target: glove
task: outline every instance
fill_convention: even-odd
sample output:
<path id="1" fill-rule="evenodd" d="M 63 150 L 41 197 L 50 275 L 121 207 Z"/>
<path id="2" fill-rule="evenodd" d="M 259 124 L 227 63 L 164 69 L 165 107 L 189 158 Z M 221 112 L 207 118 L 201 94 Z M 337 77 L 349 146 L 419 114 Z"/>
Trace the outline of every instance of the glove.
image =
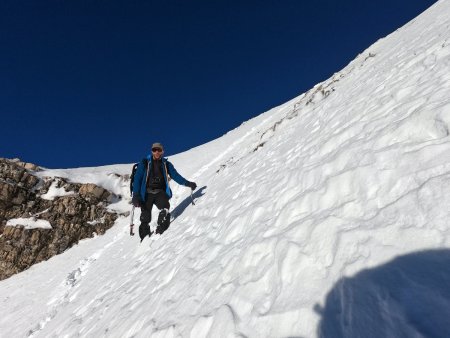
<path id="1" fill-rule="evenodd" d="M 137 195 L 133 195 L 132 200 L 132 205 L 135 207 L 140 208 L 142 203 L 140 198 L 138 194 Z"/>
<path id="2" fill-rule="evenodd" d="M 188 187 L 189 187 L 193 190 L 195 190 L 197 187 L 196 183 L 194 182 L 187 181 L 185 185 Z"/>

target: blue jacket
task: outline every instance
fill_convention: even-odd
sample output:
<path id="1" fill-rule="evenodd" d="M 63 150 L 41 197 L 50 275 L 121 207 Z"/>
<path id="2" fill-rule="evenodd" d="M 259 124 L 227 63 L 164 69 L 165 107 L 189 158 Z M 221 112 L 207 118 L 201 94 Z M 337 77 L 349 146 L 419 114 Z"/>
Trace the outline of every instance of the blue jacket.
<path id="1" fill-rule="evenodd" d="M 133 186 L 133 196 L 140 195 L 142 201 L 146 201 L 147 182 L 149 177 L 148 170 L 152 165 L 153 159 L 152 155 L 147 156 L 146 166 L 144 159 L 139 163 L 134 177 Z M 163 167 L 162 170 L 166 185 L 166 193 L 169 199 L 173 196 L 169 185 L 168 178 L 166 174 L 166 168 L 169 175 L 174 181 L 181 185 L 185 185 L 188 181 L 179 174 L 171 163 L 166 158 L 162 158 Z"/>

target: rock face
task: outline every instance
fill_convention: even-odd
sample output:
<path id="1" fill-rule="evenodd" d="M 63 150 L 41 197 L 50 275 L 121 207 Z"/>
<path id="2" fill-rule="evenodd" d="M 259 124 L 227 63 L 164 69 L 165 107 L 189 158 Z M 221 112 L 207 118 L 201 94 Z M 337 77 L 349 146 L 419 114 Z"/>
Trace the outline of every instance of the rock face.
<path id="1" fill-rule="evenodd" d="M 96 234 L 102 234 L 113 225 L 118 215 L 107 211 L 106 205 L 119 197 L 100 187 L 93 184 L 81 184 L 69 183 L 66 179 L 55 177 L 42 179 L 33 174 L 40 169 L 35 165 L 14 160 L 0 158 L 0 280 L 7 278 L 14 274 L 22 271 L 34 264 L 45 260 L 68 249 L 82 239 L 92 237 Z M 51 224 L 51 229 L 39 228 L 29 229 L 23 225 L 9 226 L 6 221 L 18 218 L 46 220 Z M 56 197 L 48 196 L 49 190 L 61 192 Z"/>

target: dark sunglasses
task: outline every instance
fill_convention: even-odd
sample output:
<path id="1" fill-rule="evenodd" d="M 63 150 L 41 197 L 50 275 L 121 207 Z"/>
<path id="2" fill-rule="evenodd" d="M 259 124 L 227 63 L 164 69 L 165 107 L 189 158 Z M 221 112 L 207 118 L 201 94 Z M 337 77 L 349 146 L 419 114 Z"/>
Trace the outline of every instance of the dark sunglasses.
<path id="1" fill-rule="evenodd" d="M 158 148 L 154 148 L 153 147 L 152 152 L 162 152 L 162 149 Z"/>

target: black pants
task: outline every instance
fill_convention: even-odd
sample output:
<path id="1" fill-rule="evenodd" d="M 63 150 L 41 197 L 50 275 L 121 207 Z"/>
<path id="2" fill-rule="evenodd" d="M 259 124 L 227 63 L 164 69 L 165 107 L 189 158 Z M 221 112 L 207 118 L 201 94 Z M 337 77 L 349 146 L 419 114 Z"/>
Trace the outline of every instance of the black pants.
<path id="1" fill-rule="evenodd" d="M 169 227 L 170 221 L 170 215 L 169 211 L 170 207 L 169 199 L 164 191 L 161 191 L 155 194 L 151 193 L 147 193 L 145 203 L 141 207 L 141 214 L 140 218 L 141 224 L 139 228 L 140 235 L 141 239 L 150 234 L 150 230 L 149 225 L 151 221 L 152 211 L 153 205 L 156 205 L 157 208 L 161 210 L 157 222 L 158 226 L 156 232 L 158 233 L 162 233 Z"/>

